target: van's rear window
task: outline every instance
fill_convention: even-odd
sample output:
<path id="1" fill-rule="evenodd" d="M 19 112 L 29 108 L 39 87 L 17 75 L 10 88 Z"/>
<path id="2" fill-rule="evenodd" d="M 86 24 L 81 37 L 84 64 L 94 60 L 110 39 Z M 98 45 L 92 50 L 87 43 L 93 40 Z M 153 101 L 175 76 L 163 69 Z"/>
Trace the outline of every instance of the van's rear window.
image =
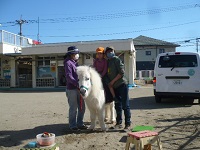
<path id="1" fill-rule="evenodd" d="M 197 56 L 195 55 L 167 55 L 165 56 L 161 56 L 159 62 L 158 67 L 161 68 L 176 67 L 197 67 L 198 63 L 197 65 Z"/>

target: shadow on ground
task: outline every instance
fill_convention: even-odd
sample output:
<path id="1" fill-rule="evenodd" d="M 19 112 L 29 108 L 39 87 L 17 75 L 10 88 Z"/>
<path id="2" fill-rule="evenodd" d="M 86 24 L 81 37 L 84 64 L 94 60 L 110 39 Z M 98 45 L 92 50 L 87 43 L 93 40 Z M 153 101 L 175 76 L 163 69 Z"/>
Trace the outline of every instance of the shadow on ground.
<path id="1" fill-rule="evenodd" d="M 191 107 L 193 105 L 199 105 L 198 103 L 194 103 L 194 100 L 193 99 L 177 98 L 163 98 L 161 103 L 156 103 L 155 100 L 154 96 L 149 96 L 147 97 L 141 97 L 130 99 L 130 108 L 133 109 L 155 109 L 168 108 L 185 107 Z"/>
<path id="2" fill-rule="evenodd" d="M 51 124 L 53 125 L 49 125 L 39 126 L 32 129 L 28 129 L 15 131 L 11 130 L 7 131 L 0 131 L 0 145 L 6 147 L 18 146 L 18 145 L 22 144 L 22 141 L 30 139 L 36 139 L 36 135 L 44 132 L 55 133 L 56 137 L 57 136 L 67 135 L 66 134 L 67 125 L 65 124 Z"/>
<path id="3" fill-rule="evenodd" d="M 199 143 L 200 133 L 200 128 L 199 123 L 200 125 L 200 119 L 199 114 L 194 114 L 188 116 L 175 118 L 169 119 L 159 119 L 158 122 L 171 122 L 171 125 L 166 126 L 159 132 L 161 134 L 165 134 L 167 133 L 172 139 L 173 137 L 173 143 L 179 143 L 179 147 L 178 150 L 189 149 L 200 149 L 200 147 L 193 143 Z M 165 143 L 169 142 L 168 140 L 164 140 L 161 142 Z M 155 128 L 163 128 L 163 127 L 158 126 Z M 179 135 L 179 137 L 176 136 Z M 189 147 L 191 148 L 188 148 Z"/>
<path id="4" fill-rule="evenodd" d="M 68 124 L 51 124 L 53 125 L 49 125 L 39 126 L 32 129 L 18 130 L 19 131 L 12 130 L 0 131 L 0 146 L 6 147 L 10 147 L 17 146 L 21 145 L 23 141 L 28 140 L 34 139 L 33 141 L 37 140 L 36 139 L 36 135 L 45 132 L 53 133 L 57 136 L 55 137 L 64 136 L 70 134 L 84 134 L 82 133 L 89 134 L 96 133 L 100 133 L 104 132 L 99 129 L 101 128 L 94 129 L 96 130 L 91 130 L 87 129 L 75 132 L 70 130 L 68 127 Z M 119 130 L 109 129 L 105 132 L 120 132 Z M 90 124 L 90 122 L 85 122 L 85 125 L 89 126 Z"/>
<path id="5" fill-rule="evenodd" d="M 66 88 L 64 87 L 59 87 L 55 88 L 0 88 L 0 93 L 38 93 L 53 92 L 65 92 Z"/>

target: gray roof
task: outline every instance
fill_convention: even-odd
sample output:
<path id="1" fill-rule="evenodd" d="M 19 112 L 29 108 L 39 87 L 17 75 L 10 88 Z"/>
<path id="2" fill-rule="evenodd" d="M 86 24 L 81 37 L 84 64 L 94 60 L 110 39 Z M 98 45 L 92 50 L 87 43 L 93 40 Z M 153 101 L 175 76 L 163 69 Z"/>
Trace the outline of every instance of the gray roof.
<path id="1" fill-rule="evenodd" d="M 133 39 L 133 42 L 135 46 L 167 46 L 173 47 L 177 47 L 181 46 L 173 43 L 172 43 L 156 39 L 140 35 L 140 36 L 137 37 Z"/>

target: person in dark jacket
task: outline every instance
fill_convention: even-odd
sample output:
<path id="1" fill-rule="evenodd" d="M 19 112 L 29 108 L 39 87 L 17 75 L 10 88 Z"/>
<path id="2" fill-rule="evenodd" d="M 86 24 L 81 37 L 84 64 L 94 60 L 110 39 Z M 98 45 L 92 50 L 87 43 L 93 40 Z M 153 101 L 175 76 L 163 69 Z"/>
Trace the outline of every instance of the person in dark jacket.
<path id="1" fill-rule="evenodd" d="M 124 65 L 121 60 L 118 56 L 115 56 L 115 52 L 113 47 L 106 47 L 106 49 L 105 53 L 108 59 L 108 72 L 107 72 L 109 80 L 110 80 L 109 86 L 112 87 L 113 87 L 116 98 L 115 101 L 115 107 L 117 116 L 116 119 L 116 123 L 115 128 L 122 128 L 122 110 L 123 108 L 125 119 L 125 125 L 124 129 L 130 129 L 131 121 L 131 116 L 129 100 L 128 89 L 128 82 L 126 78 L 125 77 Z"/>
<path id="2" fill-rule="evenodd" d="M 81 129 L 86 129 L 88 128 L 84 125 L 83 120 L 85 112 L 85 104 L 83 100 L 81 99 L 79 91 L 78 78 L 78 76 L 76 72 L 77 62 L 79 58 L 79 50 L 74 46 L 70 46 L 69 48 L 68 46 L 68 51 L 65 56 L 64 65 L 66 81 L 66 95 L 68 100 L 69 108 L 69 128 L 73 131 L 77 131 Z"/>

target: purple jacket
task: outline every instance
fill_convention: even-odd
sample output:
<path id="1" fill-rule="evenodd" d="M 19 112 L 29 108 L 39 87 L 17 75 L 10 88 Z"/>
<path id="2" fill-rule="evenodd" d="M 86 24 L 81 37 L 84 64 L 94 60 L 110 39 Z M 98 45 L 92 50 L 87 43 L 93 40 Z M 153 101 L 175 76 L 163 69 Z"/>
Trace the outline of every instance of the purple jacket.
<path id="1" fill-rule="evenodd" d="M 66 58 L 64 61 L 64 66 L 66 79 L 67 83 L 66 84 L 66 88 L 70 90 L 78 88 L 78 76 L 76 72 L 77 62 L 76 62 L 72 59 Z"/>

